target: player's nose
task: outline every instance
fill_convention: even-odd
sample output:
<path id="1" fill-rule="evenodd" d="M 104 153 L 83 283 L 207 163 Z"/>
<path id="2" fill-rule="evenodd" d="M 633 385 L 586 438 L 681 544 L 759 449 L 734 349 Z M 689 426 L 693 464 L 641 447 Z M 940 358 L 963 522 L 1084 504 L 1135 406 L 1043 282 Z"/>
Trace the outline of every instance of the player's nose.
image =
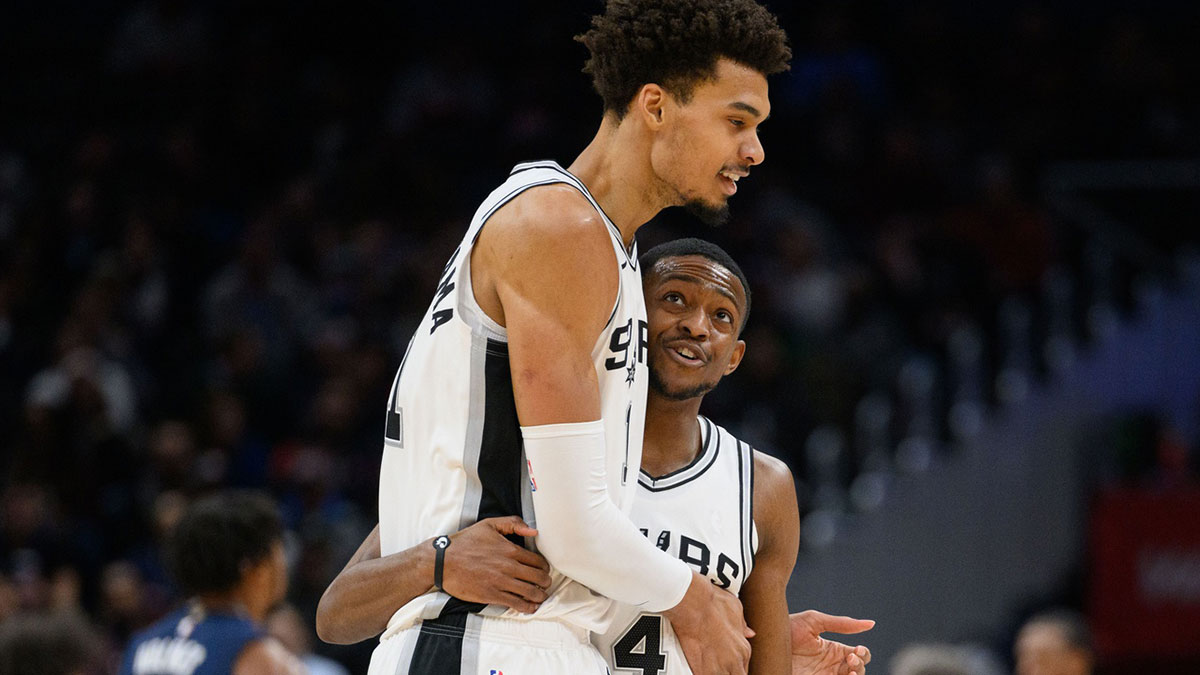
<path id="1" fill-rule="evenodd" d="M 701 308 L 697 308 L 692 311 L 684 315 L 680 320 L 680 326 L 690 336 L 697 339 L 703 339 L 707 337 L 711 328 L 711 324 L 707 312 Z"/>
<path id="2" fill-rule="evenodd" d="M 756 130 L 743 144 L 741 151 L 743 160 L 750 165 L 754 165 L 761 164 L 765 159 L 765 150 Z"/>

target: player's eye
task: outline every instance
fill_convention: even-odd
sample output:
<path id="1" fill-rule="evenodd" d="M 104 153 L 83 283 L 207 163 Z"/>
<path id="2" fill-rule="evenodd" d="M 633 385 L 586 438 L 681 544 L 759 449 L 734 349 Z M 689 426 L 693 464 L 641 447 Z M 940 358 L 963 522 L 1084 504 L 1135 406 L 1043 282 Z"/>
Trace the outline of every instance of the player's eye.
<path id="1" fill-rule="evenodd" d="M 729 122 L 735 127 L 743 127 L 745 124 L 744 120 L 736 118 L 730 118 Z"/>
<path id="2" fill-rule="evenodd" d="M 678 293 L 674 292 L 670 292 L 665 294 L 663 298 L 666 302 L 678 304 L 683 304 L 683 297 Z"/>
<path id="3" fill-rule="evenodd" d="M 719 310 L 716 314 L 717 319 L 721 321 L 728 322 L 732 322 L 732 315 L 728 312 L 724 310 Z"/>

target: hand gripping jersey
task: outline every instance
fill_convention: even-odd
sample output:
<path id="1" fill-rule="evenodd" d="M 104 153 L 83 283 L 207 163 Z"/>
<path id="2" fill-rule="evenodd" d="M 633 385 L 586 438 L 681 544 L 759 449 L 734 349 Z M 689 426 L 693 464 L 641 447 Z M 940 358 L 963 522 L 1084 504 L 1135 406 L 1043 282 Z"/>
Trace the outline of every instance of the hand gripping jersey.
<path id="1" fill-rule="evenodd" d="M 207 613 L 197 606 L 186 606 L 173 612 L 133 637 L 123 657 L 119 675 L 229 675 L 241 651 L 250 643 L 264 637 L 264 631 L 248 618 L 226 613 Z"/>
<path id="2" fill-rule="evenodd" d="M 445 267 L 431 303 L 410 342 L 388 401 L 379 498 L 381 553 L 386 556 L 437 535 L 455 532 L 487 517 L 517 515 L 536 527 L 530 489 L 537 489 L 530 480 L 513 395 L 505 329 L 484 314 L 476 302 L 471 284 L 470 263 L 471 249 L 491 215 L 530 188 L 553 184 L 567 184 L 582 193 L 599 212 L 613 244 L 612 264 L 620 268 L 620 286 L 608 323 L 596 339 L 592 355 L 599 383 L 602 416 L 608 449 L 606 464 L 609 495 L 625 513 L 629 511 L 641 455 L 646 389 L 647 324 L 636 247 L 627 252 L 618 231 L 578 179 L 551 161 L 516 165 L 506 182 L 490 194 L 476 212 L 461 243 Z M 525 621 L 530 618 L 563 621 L 593 632 L 606 629 L 611 601 L 553 571 L 550 595 L 534 616 L 466 603 L 435 591 L 419 597 L 393 614 L 384 638 L 418 622 L 471 611 Z"/>
<path id="3" fill-rule="evenodd" d="M 691 465 L 656 479 L 640 471 L 639 488 L 631 518 L 660 549 L 685 561 L 714 584 L 736 595 L 753 567 L 758 541 L 753 519 L 753 449 L 707 419 L 701 416 L 702 449 Z M 624 605 L 619 605 L 609 630 L 592 638 L 614 675 L 692 675 L 668 620 L 659 614 L 645 613 Z"/>

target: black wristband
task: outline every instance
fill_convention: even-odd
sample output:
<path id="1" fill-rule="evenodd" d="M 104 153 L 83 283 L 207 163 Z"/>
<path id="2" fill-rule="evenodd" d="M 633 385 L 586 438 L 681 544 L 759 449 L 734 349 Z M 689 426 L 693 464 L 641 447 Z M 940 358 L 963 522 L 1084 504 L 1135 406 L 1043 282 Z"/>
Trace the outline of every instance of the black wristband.
<path id="1" fill-rule="evenodd" d="M 445 550 L 449 546 L 451 541 L 449 537 L 445 535 L 441 535 L 432 539 L 432 545 L 435 550 L 434 575 L 434 586 L 438 591 L 443 591 L 443 578 Z"/>

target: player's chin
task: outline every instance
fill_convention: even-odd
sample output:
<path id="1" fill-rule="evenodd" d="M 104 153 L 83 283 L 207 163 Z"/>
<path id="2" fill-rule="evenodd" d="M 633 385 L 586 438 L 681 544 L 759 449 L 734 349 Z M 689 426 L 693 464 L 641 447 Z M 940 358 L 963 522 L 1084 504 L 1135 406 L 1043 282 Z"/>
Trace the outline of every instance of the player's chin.
<path id="1" fill-rule="evenodd" d="M 651 387 L 658 395 L 668 400 L 677 401 L 684 401 L 702 397 L 715 387 L 714 383 L 698 377 L 673 377 L 669 376 L 663 377 L 664 373 L 660 370 L 657 377 L 652 372 Z"/>
<path id="2" fill-rule="evenodd" d="M 725 224 L 729 218 L 729 207 L 727 197 L 721 196 L 715 201 L 711 201 L 696 199 L 687 201 L 684 206 L 687 211 L 709 226 L 718 227 Z"/>

